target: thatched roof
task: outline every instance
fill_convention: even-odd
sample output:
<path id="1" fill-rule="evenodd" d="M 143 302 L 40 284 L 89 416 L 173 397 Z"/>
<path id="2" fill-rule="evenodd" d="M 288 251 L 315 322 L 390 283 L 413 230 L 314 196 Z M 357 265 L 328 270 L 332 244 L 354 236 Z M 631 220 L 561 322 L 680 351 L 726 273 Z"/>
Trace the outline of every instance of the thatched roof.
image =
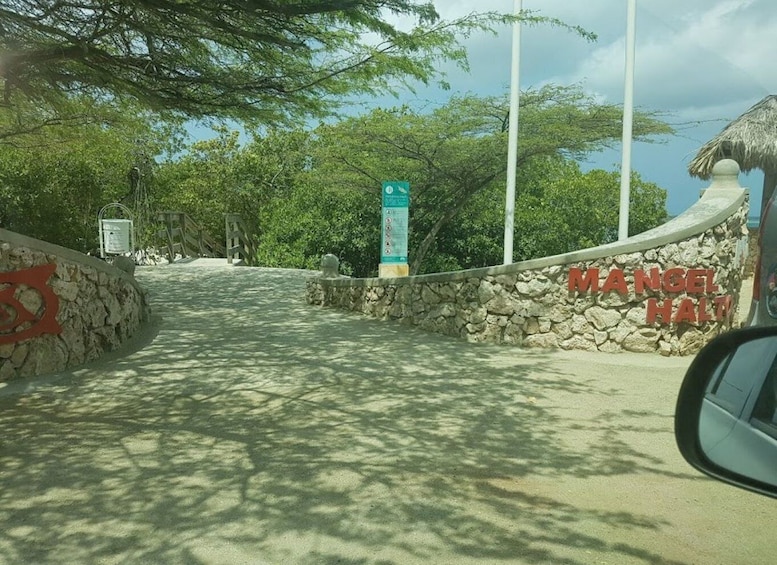
<path id="1" fill-rule="evenodd" d="M 777 95 L 769 95 L 724 128 L 721 132 L 702 147 L 689 165 L 689 174 L 708 180 L 715 163 L 726 157 L 736 160 L 744 173 L 754 169 L 777 172 Z"/>

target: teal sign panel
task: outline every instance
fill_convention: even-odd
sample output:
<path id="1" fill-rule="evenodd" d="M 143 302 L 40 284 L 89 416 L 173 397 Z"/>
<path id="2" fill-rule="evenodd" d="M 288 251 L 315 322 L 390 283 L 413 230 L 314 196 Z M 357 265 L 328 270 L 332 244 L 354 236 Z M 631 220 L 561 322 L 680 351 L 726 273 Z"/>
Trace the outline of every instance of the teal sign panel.
<path id="1" fill-rule="evenodd" d="M 408 181 L 383 181 L 382 186 L 382 228 L 381 251 L 381 263 L 389 263 L 408 264 L 408 227 L 410 195 L 410 186 Z"/>

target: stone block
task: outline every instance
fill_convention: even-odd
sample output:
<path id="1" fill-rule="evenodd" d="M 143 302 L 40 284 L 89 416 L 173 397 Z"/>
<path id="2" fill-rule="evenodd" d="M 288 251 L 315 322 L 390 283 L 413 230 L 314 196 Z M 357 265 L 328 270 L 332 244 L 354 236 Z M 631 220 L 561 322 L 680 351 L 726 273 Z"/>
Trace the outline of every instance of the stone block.
<path id="1" fill-rule="evenodd" d="M 441 302 L 440 296 L 428 285 L 424 285 L 421 289 L 421 300 L 425 303 L 429 305 L 433 305 L 437 304 Z"/>
<path id="2" fill-rule="evenodd" d="M 439 295 L 441 299 L 445 301 L 453 302 L 457 299 L 458 292 L 461 287 L 461 283 L 453 283 L 449 284 L 444 284 L 440 285 L 439 291 Z"/>
<path id="3" fill-rule="evenodd" d="M 453 318 L 456 314 L 456 309 L 454 305 L 450 303 L 444 303 L 436 306 L 430 311 L 430 317 L 435 318 L 443 317 L 446 318 Z"/>
<path id="4" fill-rule="evenodd" d="M 489 315 L 487 318 L 487 323 L 490 325 L 495 325 L 503 328 L 507 326 L 509 322 L 509 318 L 507 316 Z"/>
<path id="5" fill-rule="evenodd" d="M 553 266 L 547 267 L 542 270 L 542 274 L 549 279 L 555 280 L 564 272 L 564 268 L 558 264 Z"/>
<path id="6" fill-rule="evenodd" d="M 471 312 L 468 319 L 469 323 L 474 324 L 479 324 L 485 322 L 487 317 L 488 313 L 487 309 L 483 307 L 478 307 Z"/>
<path id="7" fill-rule="evenodd" d="M 489 301 L 485 305 L 488 311 L 493 314 L 502 315 L 512 315 L 515 311 L 515 305 L 510 296 L 502 292 L 496 295 Z"/>
<path id="8" fill-rule="evenodd" d="M 624 349 L 631 352 L 646 353 L 650 352 L 651 353 L 656 351 L 658 347 L 658 341 L 659 335 L 657 331 L 650 329 L 642 329 L 627 336 L 623 341 L 622 345 Z"/>
<path id="9" fill-rule="evenodd" d="M 510 290 L 514 287 L 517 281 L 517 275 L 499 275 L 495 277 L 495 282 L 501 286 L 505 289 Z"/>
<path id="10" fill-rule="evenodd" d="M 85 321 L 88 328 L 92 329 L 104 326 L 107 315 L 103 302 L 97 299 L 93 299 L 83 306 L 83 318 Z"/>
<path id="11" fill-rule="evenodd" d="M 486 324 L 486 326 L 482 333 L 483 339 L 488 342 L 495 343 L 502 343 L 503 328 L 496 324 Z"/>
<path id="12" fill-rule="evenodd" d="M 609 339 L 613 341 L 618 344 L 621 344 L 627 336 L 635 332 L 637 328 L 631 324 L 627 322 L 621 322 L 617 327 L 609 331 Z"/>
<path id="13" fill-rule="evenodd" d="M 20 293 L 18 300 L 26 310 L 34 315 L 38 313 L 40 308 L 43 306 L 43 298 L 39 291 L 32 288 L 27 288 Z"/>
<path id="14" fill-rule="evenodd" d="M 584 315 L 573 315 L 570 326 L 571 330 L 576 334 L 582 334 L 592 332 L 594 328 L 588 321 Z"/>
<path id="15" fill-rule="evenodd" d="M 599 306 L 594 306 L 585 311 L 584 315 L 585 319 L 589 322 L 598 330 L 605 330 L 617 326 L 622 319 L 620 312 L 603 308 Z"/>
<path id="16" fill-rule="evenodd" d="M 586 339 L 581 336 L 573 336 L 573 337 L 560 343 L 560 348 L 567 350 L 576 350 L 597 351 L 596 344 L 591 340 Z"/>
<path id="17" fill-rule="evenodd" d="M 478 300 L 480 304 L 486 304 L 493 299 L 496 295 L 496 291 L 493 284 L 485 280 L 481 281 L 477 292 L 478 296 Z"/>
<path id="18" fill-rule="evenodd" d="M 552 322 L 557 323 L 565 322 L 571 318 L 573 314 L 573 310 L 569 305 L 563 304 L 557 304 L 552 307 L 548 310 L 547 316 Z"/>
<path id="19" fill-rule="evenodd" d="M 0 362 L 0 382 L 6 381 L 14 378 L 17 376 L 17 372 L 13 364 L 9 361 Z"/>
<path id="20" fill-rule="evenodd" d="M 63 343 L 55 336 L 43 335 L 30 342 L 30 349 L 24 362 L 19 369 L 19 375 L 26 377 L 34 376 L 52 373 L 63 370 L 67 366 L 68 354 Z"/>
<path id="21" fill-rule="evenodd" d="M 610 341 L 606 341 L 597 347 L 599 351 L 605 353 L 618 353 L 623 351 L 622 347 L 616 343 Z"/>
<path id="22" fill-rule="evenodd" d="M 547 349 L 559 347 L 559 342 L 558 335 L 554 333 L 539 333 L 541 334 L 529 335 L 523 340 L 523 344 L 525 347 L 536 348 L 543 348 Z"/>
<path id="23" fill-rule="evenodd" d="M 552 331 L 558 335 L 560 339 L 565 340 L 571 338 L 573 335 L 573 333 L 568 322 L 561 322 L 553 325 Z"/>
<path id="24" fill-rule="evenodd" d="M 15 368 L 20 368 L 24 363 L 27 357 L 29 350 L 29 342 L 22 343 L 18 343 L 10 357 L 11 362 Z"/>
<path id="25" fill-rule="evenodd" d="M 534 278 L 527 282 L 520 282 L 516 283 L 515 288 L 519 294 L 535 298 L 544 295 L 552 289 L 552 285 L 548 279 L 541 280 L 537 278 Z"/>
<path id="26" fill-rule="evenodd" d="M 105 323 L 109 325 L 117 325 L 122 318 L 122 307 L 115 295 L 110 294 L 103 299 L 107 314 Z"/>
<path id="27" fill-rule="evenodd" d="M 118 269 L 134 277 L 135 270 L 136 266 L 134 260 L 128 257 L 122 256 L 118 256 L 113 259 L 112 265 Z"/>
<path id="28" fill-rule="evenodd" d="M 690 328 L 680 336 L 679 340 L 678 349 L 680 355 L 687 355 L 696 353 L 702 348 L 705 343 L 705 336 L 700 329 Z"/>
<path id="29" fill-rule="evenodd" d="M 12 355 L 15 349 L 16 344 L 12 343 L 7 343 L 3 344 L 0 344 L 0 359 L 9 359 Z"/>

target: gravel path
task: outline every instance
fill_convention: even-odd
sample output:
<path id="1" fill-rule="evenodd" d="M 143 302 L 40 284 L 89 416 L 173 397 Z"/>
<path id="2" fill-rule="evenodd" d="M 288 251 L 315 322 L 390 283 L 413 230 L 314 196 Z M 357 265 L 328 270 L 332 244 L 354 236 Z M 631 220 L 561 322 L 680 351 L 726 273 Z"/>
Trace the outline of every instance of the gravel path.
<path id="1" fill-rule="evenodd" d="M 199 266 L 139 268 L 138 279 L 150 289 L 159 324 L 136 344 L 136 350 L 70 373 L 0 386 L 0 563 L 318 564 L 369 565 L 442 564 L 726 564 L 770 564 L 774 562 L 777 503 L 703 478 L 682 461 L 673 443 L 672 424 L 675 396 L 689 359 L 647 355 L 525 350 L 473 344 L 332 310 L 307 307 L 303 300 L 304 275 L 300 271 Z"/>

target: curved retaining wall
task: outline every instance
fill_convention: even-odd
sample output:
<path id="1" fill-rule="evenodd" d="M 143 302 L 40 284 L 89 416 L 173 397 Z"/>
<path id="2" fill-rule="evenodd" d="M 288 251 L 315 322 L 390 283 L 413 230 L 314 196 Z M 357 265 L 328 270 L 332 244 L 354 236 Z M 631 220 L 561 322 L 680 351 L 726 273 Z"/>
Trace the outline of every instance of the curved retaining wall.
<path id="1" fill-rule="evenodd" d="M 149 317 L 150 312 L 145 293 L 132 276 L 102 261 L 65 248 L 0 229 L 0 381 L 54 372 L 99 358 L 103 353 L 114 349 L 134 334 Z"/>
<path id="2" fill-rule="evenodd" d="M 576 252 L 497 267 L 392 279 L 317 278 L 307 281 L 307 302 L 352 310 L 382 319 L 393 319 L 439 333 L 461 337 L 470 341 L 504 343 L 533 347 L 594 350 L 609 352 L 626 351 L 682 355 L 694 353 L 720 332 L 731 327 L 737 305 L 747 247 L 748 196 L 737 180 L 739 169 L 734 161 L 723 161 L 716 165 L 712 184 L 686 213 L 659 227 L 623 241 Z"/>

